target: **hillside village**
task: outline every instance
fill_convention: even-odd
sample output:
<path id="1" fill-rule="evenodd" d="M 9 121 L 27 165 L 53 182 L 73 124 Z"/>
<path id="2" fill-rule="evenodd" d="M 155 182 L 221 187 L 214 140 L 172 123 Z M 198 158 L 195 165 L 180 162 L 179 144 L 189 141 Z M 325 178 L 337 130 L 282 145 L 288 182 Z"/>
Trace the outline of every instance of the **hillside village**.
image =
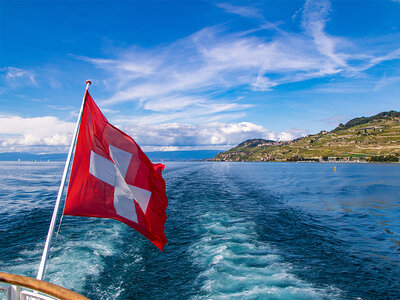
<path id="1" fill-rule="evenodd" d="M 220 153 L 211 160 L 214 161 L 316 161 L 320 162 L 333 161 L 356 162 L 399 162 L 400 154 L 400 112 L 392 111 L 387 112 L 383 112 L 374 116 L 357 118 L 351 120 L 345 124 L 339 124 L 339 126 L 331 131 L 322 131 L 316 134 L 307 136 L 284 142 L 260 139 L 254 139 L 248 140 L 225 152 Z"/>

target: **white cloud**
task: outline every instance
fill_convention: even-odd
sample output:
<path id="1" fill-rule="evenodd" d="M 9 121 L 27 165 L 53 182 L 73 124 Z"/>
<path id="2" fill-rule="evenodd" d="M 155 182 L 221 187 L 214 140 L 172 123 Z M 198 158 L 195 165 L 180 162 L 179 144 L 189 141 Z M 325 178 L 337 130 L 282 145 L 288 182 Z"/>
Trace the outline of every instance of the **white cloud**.
<path id="1" fill-rule="evenodd" d="M 303 8 L 302 20 L 302 24 L 306 31 L 308 33 L 312 36 L 319 52 L 324 55 L 328 58 L 333 61 L 332 68 L 332 73 L 336 68 L 347 67 L 346 59 L 346 55 L 336 52 L 337 45 L 341 42 L 341 39 L 332 37 L 328 35 L 325 31 L 325 26 L 328 19 L 329 13 L 331 9 L 330 2 L 326 0 L 307 0 Z"/>
<path id="2" fill-rule="evenodd" d="M 376 84 L 374 88 L 374 91 L 377 91 L 383 88 L 399 82 L 400 82 L 400 76 L 395 76 L 387 77 L 385 74 Z"/>
<path id="3" fill-rule="evenodd" d="M 47 105 L 48 108 L 55 110 L 66 111 L 70 111 L 76 108 L 73 107 L 71 106 L 63 106 L 51 105 Z"/>
<path id="4" fill-rule="evenodd" d="M 250 85 L 252 86 L 254 91 L 269 91 L 273 89 L 271 88 L 279 84 L 276 83 L 271 81 L 265 76 L 264 76 L 262 72 L 260 71 L 257 77 L 257 80 L 253 83 Z"/>
<path id="5" fill-rule="evenodd" d="M 18 68 L 14 67 L 6 67 L 1 69 L 2 73 L 4 73 L 4 77 L 7 83 L 12 86 L 29 85 L 37 86 L 37 83 L 35 78 L 36 76 L 35 72 L 31 70 Z"/>
<path id="6" fill-rule="evenodd" d="M 333 115 L 327 118 L 322 119 L 321 121 L 322 121 L 330 126 L 334 126 L 335 127 L 339 125 L 337 124 L 344 123 L 349 120 L 348 116 L 340 114 L 341 115 Z"/>
<path id="7" fill-rule="evenodd" d="M 284 131 L 279 134 L 278 135 L 278 140 L 281 141 L 287 141 L 292 140 L 298 137 L 305 136 L 307 133 L 307 131 L 302 129 L 291 129 L 293 130 L 288 130 Z"/>
<path id="8" fill-rule="evenodd" d="M 148 60 L 144 61 L 139 59 L 129 58 L 129 62 L 120 60 L 110 59 L 99 59 L 93 58 L 79 57 L 82 59 L 92 63 L 114 71 L 117 70 L 131 74 L 146 75 L 153 74 L 156 69 L 156 65 L 153 60 Z"/>
<path id="9" fill-rule="evenodd" d="M 25 151 L 27 150 L 37 152 L 39 148 L 42 151 L 54 152 L 54 150 L 58 150 L 65 151 L 71 140 L 74 123 L 63 121 L 55 117 L 50 116 L 33 118 L 25 118 L 17 116 L 0 116 L 0 151 L 4 152 L 13 151 L 17 151 L 11 149 L 18 149 L 18 151 Z"/>
<path id="10" fill-rule="evenodd" d="M 236 146 L 237 145 L 196 145 L 192 146 L 141 146 L 141 148 L 144 152 L 165 151 L 182 151 L 201 150 L 217 150 L 224 151 L 232 148 Z"/>
<path id="11" fill-rule="evenodd" d="M 133 137 L 145 150 L 158 151 L 188 150 L 199 149 L 225 149 L 251 138 L 262 138 L 276 140 L 285 140 L 300 136 L 306 132 L 299 130 L 290 130 L 278 133 L 269 130 L 260 125 L 249 122 L 230 123 L 212 122 L 213 123 L 195 125 L 187 123 L 172 123 L 131 125 L 127 124 L 119 127 Z M 45 152 L 49 153 L 54 152 L 66 152 L 71 141 L 74 124 L 70 122 L 65 122 L 53 117 L 24 118 L 17 116 L 0 116 L 0 152 L 18 151 Z"/>
<path id="12" fill-rule="evenodd" d="M 120 111 L 107 108 L 101 108 L 101 111 L 104 113 L 109 113 L 111 114 L 120 113 Z"/>
<path id="13" fill-rule="evenodd" d="M 55 117 L 50 116 L 30 118 L 25 118 L 18 116 L 2 116 L 0 119 L 0 134 L 33 134 L 37 135 L 42 136 L 52 135 L 61 132 L 68 132 L 73 130 L 74 123 L 68 122 L 63 121 Z"/>
<path id="14" fill-rule="evenodd" d="M 206 103 L 205 99 L 200 97 L 195 97 L 174 95 L 174 96 L 165 97 L 157 99 L 152 99 L 144 102 L 143 108 L 147 110 L 163 112 L 164 111 L 178 111 L 183 109 L 189 106 L 198 106 Z"/>
<path id="15" fill-rule="evenodd" d="M 221 8 L 227 12 L 228 13 L 235 14 L 244 17 L 248 18 L 263 19 L 263 17 L 261 13 L 256 9 L 252 7 L 244 6 L 236 6 L 229 3 L 219 3 L 218 2 L 217 7 Z"/>
<path id="16" fill-rule="evenodd" d="M 118 88 L 137 80 L 140 82 L 140 78 L 153 76 L 159 67 L 159 63 L 156 58 L 158 56 L 154 53 L 141 53 L 132 49 L 131 52 L 123 51 L 119 53 L 120 58 L 116 59 L 94 58 L 76 56 L 76 58 L 90 63 L 113 74 L 113 77 L 103 81 L 106 86 L 110 86 L 114 88 Z M 143 54 L 146 57 L 142 57 Z"/>
<path id="17" fill-rule="evenodd" d="M 308 0 L 296 14 L 301 14 L 301 26 L 296 32 L 282 30 L 269 24 L 259 10 L 253 7 L 233 5 L 229 3 L 221 3 L 216 5 L 228 13 L 258 21 L 251 30 L 234 32 L 225 25 L 205 28 L 172 43 L 144 49 L 132 46 L 114 51 L 113 57 L 74 57 L 106 72 L 98 75 L 107 74 L 97 82 L 110 91 L 110 96 L 98 101 L 105 113 L 118 113 L 113 122 L 134 135 L 143 145 L 162 147 L 210 147 L 237 144 L 248 138 L 259 137 L 285 140 L 302 135 L 304 131 L 287 130 L 277 134 L 251 122 L 238 122 L 245 119 L 248 109 L 254 107 L 247 96 L 269 92 L 281 85 L 316 78 L 362 76 L 363 72 L 382 62 L 400 58 L 400 49 L 377 44 L 364 49 L 362 37 L 356 41 L 329 34 L 327 30 L 331 8 L 330 2 L 326 0 Z M 0 142 L 4 147 L 45 145 L 55 147 L 67 145 L 73 124 L 49 117 L 35 118 L 1 117 L 0 122 Z M 3 68 L 4 78 L 10 82 L 23 81 L 36 86 L 36 72 L 10 67 Z M 313 92 L 331 91 L 337 93 L 353 91 L 360 92 L 354 81 L 347 86 L 338 87 L 335 82 L 326 84 Z M 123 109 L 111 107 L 123 102 L 135 102 L 139 116 L 126 116 Z M 384 78 L 375 86 L 376 90 L 393 82 Z M 53 109 L 67 109 L 62 107 L 52 106 Z M 25 132 L 21 127 L 33 129 Z"/>
<path id="18" fill-rule="evenodd" d="M 329 35 L 325 30 L 331 8 L 329 1 L 307 0 L 303 7 L 301 25 L 304 31 L 298 33 L 279 30 L 263 35 L 263 26 L 256 27 L 257 35 L 252 31 L 229 33 L 221 26 L 205 28 L 176 42 L 153 49 L 128 48 L 117 53 L 115 58 L 80 58 L 106 71 L 109 77 L 105 82 L 117 82 L 119 87 L 117 92 L 100 102 L 104 107 L 128 101 L 133 101 L 141 104 L 143 109 L 154 111 L 189 111 L 200 105 L 212 105 L 216 100 L 214 93 L 222 94 L 226 91 L 241 89 L 244 93 L 252 91 L 267 92 L 283 84 L 302 81 L 314 78 L 327 77 L 334 75 L 354 76 L 384 61 L 400 58 L 400 50 L 387 50 L 377 49 L 378 54 L 362 53 L 357 44 L 342 37 Z M 226 11 L 245 17 L 261 17 L 260 12 L 253 8 L 222 3 L 217 5 Z M 232 99 L 219 99 L 220 102 L 229 103 Z"/>
<path id="19" fill-rule="evenodd" d="M 43 140 L 45 145 L 54 146 L 63 145 L 65 146 L 70 145 L 72 136 L 70 136 L 66 134 L 55 134 L 55 135 L 48 137 L 44 137 Z"/>
<path id="20" fill-rule="evenodd" d="M 178 147 L 180 148 L 198 146 L 212 147 L 218 146 L 223 147 L 227 145 L 236 145 L 248 139 L 255 138 L 262 138 L 276 140 L 285 140 L 300 136 L 306 132 L 303 130 L 292 130 L 285 131 L 279 134 L 269 130 L 259 125 L 250 122 L 230 123 L 223 123 L 215 122 L 214 123 L 195 125 L 178 123 L 170 123 L 154 125 L 145 125 L 123 126 L 122 129 L 130 134 L 140 145 L 158 147 Z"/>

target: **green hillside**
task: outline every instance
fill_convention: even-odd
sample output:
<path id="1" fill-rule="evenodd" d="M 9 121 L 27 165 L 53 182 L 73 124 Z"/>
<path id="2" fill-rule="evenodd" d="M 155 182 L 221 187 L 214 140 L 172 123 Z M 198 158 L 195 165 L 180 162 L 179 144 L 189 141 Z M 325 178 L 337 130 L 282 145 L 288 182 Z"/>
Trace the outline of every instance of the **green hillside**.
<path id="1" fill-rule="evenodd" d="M 398 162 L 400 157 L 400 112 L 391 111 L 381 113 L 374 116 L 357 118 L 351 120 L 345 124 L 341 124 L 336 128 L 329 132 L 325 131 L 287 142 L 279 142 L 260 139 L 248 140 L 229 150 L 219 154 L 212 159 L 214 161 L 383 161 Z"/>

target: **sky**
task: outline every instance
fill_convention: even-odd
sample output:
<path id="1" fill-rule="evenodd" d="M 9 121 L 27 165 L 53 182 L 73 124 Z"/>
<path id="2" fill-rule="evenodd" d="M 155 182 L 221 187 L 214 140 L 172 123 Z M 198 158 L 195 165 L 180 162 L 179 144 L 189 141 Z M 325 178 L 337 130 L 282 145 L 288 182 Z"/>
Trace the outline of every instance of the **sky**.
<path id="1" fill-rule="evenodd" d="M 130 134 L 145 151 L 227 149 L 249 138 L 286 140 L 331 129 L 356 117 L 373 115 L 383 111 L 400 110 L 400 0 L 358 1 L 329 1 L 325 0 L 287 1 L 75 1 L 16 1 L 0 0 L 0 152 L 21 152 L 46 153 L 67 152 L 82 99 L 87 78 L 92 81 L 90 93 L 110 123 Z"/>

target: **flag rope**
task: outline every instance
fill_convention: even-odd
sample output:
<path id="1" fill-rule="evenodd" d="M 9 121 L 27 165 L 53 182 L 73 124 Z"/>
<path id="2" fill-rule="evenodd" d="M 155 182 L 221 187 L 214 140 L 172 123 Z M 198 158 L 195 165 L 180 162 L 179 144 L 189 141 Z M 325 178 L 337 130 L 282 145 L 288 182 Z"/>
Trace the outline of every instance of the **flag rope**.
<path id="1" fill-rule="evenodd" d="M 70 148 L 68 154 L 65 166 L 57 197 L 54 209 L 47 236 L 46 241 L 42 255 L 41 261 L 39 267 L 37 277 L 38 280 L 42 280 L 44 273 L 51 243 L 57 216 L 60 203 L 63 192 L 66 179 L 69 168 L 70 163 L 72 154 L 75 144 L 80 123 L 82 116 L 88 90 L 91 83 L 88 79 L 86 82 L 86 87 L 81 106 L 77 121 L 74 132 Z"/>

